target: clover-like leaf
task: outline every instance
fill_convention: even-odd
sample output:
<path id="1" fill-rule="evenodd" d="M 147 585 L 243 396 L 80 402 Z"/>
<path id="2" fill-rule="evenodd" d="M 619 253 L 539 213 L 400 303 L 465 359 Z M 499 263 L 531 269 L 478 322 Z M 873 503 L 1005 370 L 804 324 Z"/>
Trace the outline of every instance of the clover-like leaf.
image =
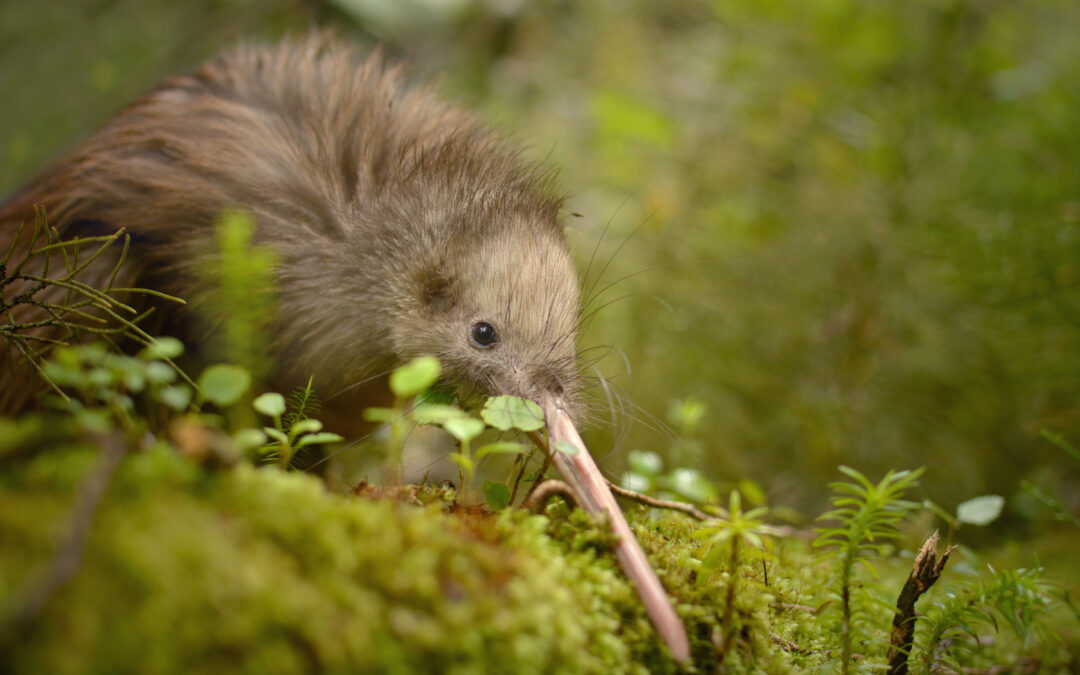
<path id="1" fill-rule="evenodd" d="M 450 405 L 430 403 L 427 403 L 413 408 L 412 415 L 417 424 L 426 425 L 431 425 L 435 424 L 440 425 L 451 419 L 466 417 L 467 413 L 454 406 Z"/>
<path id="2" fill-rule="evenodd" d="M 198 380 L 198 385 L 203 397 L 210 402 L 222 407 L 230 405 L 239 400 L 251 385 L 251 375 L 247 370 L 239 366 L 228 364 L 217 364 L 209 367 L 203 371 Z"/>
<path id="3" fill-rule="evenodd" d="M 323 427 L 322 422 L 316 419 L 305 419 L 297 422 L 290 427 L 290 434 L 294 437 L 304 434 L 308 434 L 321 431 Z"/>
<path id="4" fill-rule="evenodd" d="M 161 389 L 157 396 L 162 403 L 175 410 L 180 411 L 186 409 L 191 400 L 192 394 L 190 387 L 185 384 L 177 384 L 179 385 L 168 386 Z"/>
<path id="5" fill-rule="evenodd" d="M 173 337 L 166 336 L 157 338 L 138 353 L 138 357 L 144 360 L 156 360 L 173 359 L 182 355 L 184 351 L 184 347 L 181 341 Z"/>
<path id="6" fill-rule="evenodd" d="M 477 419 L 469 417 L 461 417 L 448 420 L 442 425 L 445 430 L 450 433 L 461 442 L 467 442 L 479 435 L 483 431 L 485 427 L 484 423 Z"/>
<path id="7" fill-rule="evenodd" d="M 981 526 L 985 526 L 997 519 L 1001 514 L 1005 501 L 1004 497 L 997 495 L 983 495 L 966 501 L 958 505 L 956 511 L 958 520 L 964 523 Z"/>
<path id="8" fill-rule="evenodd" d="M 510 499 L 510 490 L 504 483 L 485 480 L 483 484 L 482 488 L 487 504 L 492 508 L 497 510 L 505 508 L 509 505 Z"/>
<path id="9" fill-rule="evenodd" d="M 267 435 L 261 430 L 252 428 L 246 428 L 238 431 L 233 437 L 233 443 L 240 451 L 245 452 L 261 446 L 267 443 L 268 439 Z"/>
<path id="10" fill-rule="evenodd" d="M 340 442 L 345 439 L 337 434 L 329 432 L 322 432 L 304 435 L 296 442 L 295 447 L 300 448 L 315 444 L 319 444 Z"/>
<path id="11" fill-rule="evenodd" d="M 481 414 L 484 420 L 491 426 L 504 431 L 511 429 L 517 429 L 523 431 L 533 431 L 544 427 L 544 415 L 540 406 L 533 401 L 515 396 L 505 396 L 490 397 L 486 402 Z"/>
<path id="12" fill-rule="evenodd" d="M 284 414 L 286 407 L 285 399 L 281 394 L 273 392 L 269 392 L 261 395 L 255 399 L 252 403 L 255 410 L 265 415 L 275 419 Z"/>
<path id="13" fill-rule="evenodd" d="M 430 356 L 421 356 L 396 369 L 390 376 L 389 383 L 392 392 L 399 397 L 405 397 L 416 396 L 430 387 L 437 381 L 441 369 L 437 359 Z"/>

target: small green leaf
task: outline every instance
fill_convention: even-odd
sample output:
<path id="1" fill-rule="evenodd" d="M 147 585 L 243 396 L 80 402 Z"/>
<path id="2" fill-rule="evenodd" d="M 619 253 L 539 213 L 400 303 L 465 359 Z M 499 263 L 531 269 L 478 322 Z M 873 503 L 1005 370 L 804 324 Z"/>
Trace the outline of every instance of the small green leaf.
<path id="1" fill-rule="evenodd" d="M 321 431 L 323 427 L 323 425 L 321 421 L 314 419 L 306 419 L 297 422 L 289 429 L 289 433 L 294 438 L 302 434 L 308 434 Z"/>
<path id="2" fill-rule="evenodd" d="M 426 425 L 440 425 L 451 419 L 466 417 L 466 413 L 457 407 L 448 405 L 427 403 L 413 408 L 412 415 L 417 424 Z"/>
<path id="3" fill-rule="evenodd" d="M 502 482 L 484 481 L 482 488 L 487 504 L 492 508 L 496 510 L 504 509 L 509 505 L 510 497 L 510 489 Z"/>
<path id="4" fill-rule="evenodd" d="M 248 428 L 239 430 L 233 437 L 234 445 L 242 452 L 246 452 L 263 445 L 267 443 L 268 439 L 267 435 L 263 431 L 252 428 Z"/>
<path id="5" fill-rule="evenodd" d="M 156 384 L 168 384 L 172 382 L 177 378 L 177 374 L 174 368 L 165 363 L 158 361 L 149 362 L 145 367 L 145 375 L 147 379 Z"/>
<path id="6" fill-rule="evenodd" d="M 261 395 L 255 399 L 252 403 L 255 410 L 265 415 L 275 419 L 279 417 L 285 412 L 286 408 L 284 397 L 280 394 L 273 392 L 269 392 Z"/>
<path id="7" fill-rule="evenodd" d="M 519 454 L 523 453 L 527 446 L 520 443 L 506 441 L 502 441 L 484 445 L 476 450 L 474 457 L 477 463 L 486 456 L 492 454 Z"/>
<path id="8" fill-rule="evenodd" d="M 484 430 L 485 426 L 482 421 L 469 417 L 460 417 L 447 420 L 442 426 L 446 431 L 450 433 L 461 442 L 468 442 L 480 434 Z"/>
<path id="9" fill-rule="evenodd" d="M 157 338 L 138 353 L 139 358 L 145 360 L 156 360 L 173 359 L 182 355 L 184 351 L 184 347 L 181 341 L 175 338 L 166 336 Z"/>
<path id="10" fill-rule="evenodd" d="M 487 400 L 481 414 L 484 420 L 491 426 L 504 431 L 511 429 L 517 429 L 523 431 L 533 431 L 544 427 L 544 416 L 541 407 L 533 401 L 515 396 L 497 396 Z"/>
<path id="11" fill-rule="evenodd" d="M 334 443 L 344 441 L 343 437 L 337 434 L 329 432 L 321 432 L 302 436 L 295 444 L 295 448 L 300 448 L 315 444 Z"/>
<path id="12" fill-rule="evenodd" d="M 984 495 L 966 501 L 958 505 L 956 512 L 958 520 L 965 523 L 981 526 L 988 525 L 999 517 L 1002 511 L 1005 501 L 1003 497 L 998 495 Z"/>
<path id="13" fill-rule="evenodd" d="M 162 388 L 157 396 L 162 403 L 175 410 L 181 411 L 187 408 L 191 400 L 192 392 L 189 386 L 182 384 Z"/>
<path id="14" fill-rule="evenodd" d="M 131 392 L 139 393 L 143 390 L 147 379 L 145 373 L 136 371 L 129 370 L 123 373 L 122 377 L 124 388 Z M 167 367 L 165 364 L 158 364 Z"/>
<path id="15" fill-rule="evenodd" d="M 408 397 L 417 395 L 429 388 L 437 381 L 440 371 L 440 366 L 438 360 L 430 356 L 423 356 L 415 359 L 395 370 L 390 376 L 389 383 L 392 392 L 399 397 Z"/>
<path id="16" fill-rule="evenodd" d="M 283 432 L 272 427 L 263 427 L 263 431 L 271 438 L 281 444 L 287 445 L 288 441 L 287 437 Z"/>
<path id="17" fill-rule="evenodd" d="M 553 449 L 565 455 L 572 456 L 576 455 L 580 452 L 578 447 L 569 441 L 560 440 L 553 443 Z"/>
<path id="18" fill-rule="evenodd" d="M 637 474 L 647 477 L 656 477 L 662 470 L 662 460 L 657 453 L 634 450 L 629 452 L 627 459 L 630 470 Z"/>
<path id="19" fill-rule="evenodd" d="M 205 399 L 221 407 L 233 404 L 247 391 L 251 383 L 251 377 L 247 370 L 239 366 L 227 364 L 217 364 L 209 367 L 203 371 L 198 380 L 198 385 L 202 395 Z"/>

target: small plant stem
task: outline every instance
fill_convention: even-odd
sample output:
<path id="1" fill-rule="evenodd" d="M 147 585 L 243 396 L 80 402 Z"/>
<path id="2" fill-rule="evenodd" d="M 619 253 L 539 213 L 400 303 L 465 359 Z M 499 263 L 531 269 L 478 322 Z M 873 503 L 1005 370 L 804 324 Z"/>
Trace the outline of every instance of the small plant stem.
<path id="1" fill-rule="evenodd" d="M 532 431 L 527 434 L 540 449 L 544 455 L 544 459 L 541 467 L 537 475 L 537 479 L 525 496 L 524 502 L 529 502 L 530 498 L 541 482 L 551 463 L 551 453 L 549 452 L 548 443 L 545 435 L 538 431 Z"/>
<path id="2" fill-rule="evenodd" d="M 526 456 L 518 455 L 515 459 L 515 465 L 518 469 L 515 476 L 511 492 L 509 503 L 513 505 L 521 481 L 536 450 L 535 449 Z"/>
<path id="3" fill-rule="evenodd" d="M 842 610 L 841 635 L 842 645 L 841 671 L 843 675 L 847 675 L 849 671 L 851 658 L 851 637 L 850 633 L 851 623 L 851 605 L 850 601 L 851 591 L 851 578 L 854 552 L 850 548 L 845 551 L 842 564 L 841 584 Z"/>
<path id="4" fill-rule="evenodd" d="M 739 566 L 739 550 L 740 536 L 732 536 L 731 541 L 731 552 L 729 562 L 729 581 L 726 594 L 724 613 L 722 619 L 722 626 L 721 641 L 716 661 L 718 666 L 722 665 L 734 633 L 733 619 L 734 615 L 734 605 L 736 594 L 737 573 Z"/>
<path id="5" fill-rule="evenodd" d="M 389 421 L 390 433 L 390 455 L 387 470 L 387 484 L 395 486 L 401 484 L 403 479 L 402 470 L 405 428 L 405 416 L 406 402 L 400 398 L 396 398 Z"/>
<path id="6" fill-rule="evenodd" d="M 472 481 L 474 470 L 472 462 L 470 443 L 467 439 L 460 442 L 460 452 L 465 459 L 465 463 L 459 463 L 459 484 L 460 488 L 459 503 L 464 506 L 468 504 L 468 497 L 472 488 Z"/>

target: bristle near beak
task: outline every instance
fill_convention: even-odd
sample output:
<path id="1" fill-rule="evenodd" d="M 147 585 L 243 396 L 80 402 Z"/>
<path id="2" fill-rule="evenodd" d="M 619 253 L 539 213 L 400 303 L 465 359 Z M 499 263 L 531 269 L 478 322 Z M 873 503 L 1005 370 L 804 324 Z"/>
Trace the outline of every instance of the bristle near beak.
<path id="1" fill-rule="evenodd" d="M 684 663 L 690 661 L 690 650 L 684 626 L 674 610 L 657 576 L 651 567 L 597 466 L 586 448 L 569 415 L 554 396 L 547 396 L 540 403 L 544 411 L 550 442 L 552 459 L 562 476 L 574 492 L 581 506 L 594 517 L 607 518 L 614 533 L 619 539 L 616 549 L 617 558 L 624 572 L 634 585 L 656 630 L 660 634 L 675 659 Z M 572 454 L 555 449 L 559 441 L 571 444 L 578 451 Z"/>

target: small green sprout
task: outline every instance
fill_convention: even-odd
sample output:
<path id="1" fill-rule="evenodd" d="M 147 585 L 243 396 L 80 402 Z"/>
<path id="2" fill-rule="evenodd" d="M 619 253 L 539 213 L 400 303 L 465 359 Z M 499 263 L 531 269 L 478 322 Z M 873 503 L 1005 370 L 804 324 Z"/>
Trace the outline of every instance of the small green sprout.
<path id="1" fill-rule="evenodd" d="M 267 449 L 276 453 L 279 465 L 283 468 L 287 468 L 295 455 L 302 448 L 317 444 L 333 443 L 345 440 L 340 435 L 322 431 L 323 425 L 319 420 L 309 418 L 297 421 L 286 429 L 282 421 L 287 409 L 284 397 L 277 393 L 265 393 L 256 398 L 252 404 L 256 411 L 272 419 L 274 423 L 274 427 L 263 427 L 262 431 L 275 442 Z M 254 439 L 253 435 L 239 440 L 248 443 Z"/>

